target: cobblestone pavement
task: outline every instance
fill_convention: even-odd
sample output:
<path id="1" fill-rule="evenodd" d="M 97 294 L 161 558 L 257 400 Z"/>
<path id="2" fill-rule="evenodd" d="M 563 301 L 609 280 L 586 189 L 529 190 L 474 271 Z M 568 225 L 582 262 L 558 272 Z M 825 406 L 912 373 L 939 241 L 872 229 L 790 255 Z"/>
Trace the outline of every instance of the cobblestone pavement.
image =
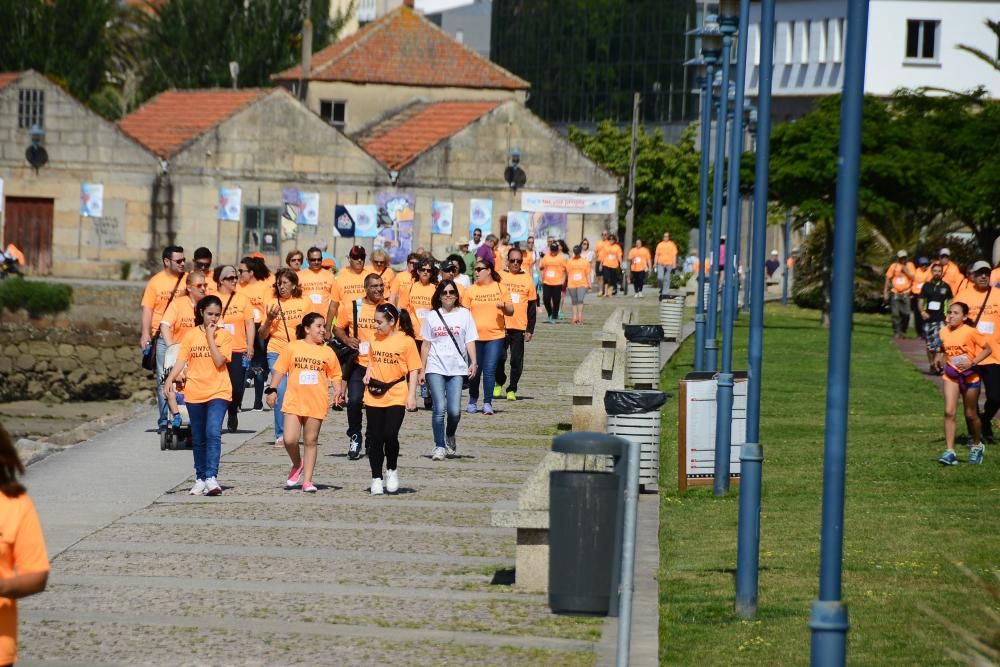
<path id="1" fill-rule="evenodd" d="M 547 450 L 560 425 L 570 421 L 569 398 L 558 396 L 558 382 L 567 380 L 594 343 L 592 335 L 622 298 L 589 304 L 585 326 L 539 324 L 535 341 L 529 343 L 524 377 L 515 403 L 497 399 L 495 417 L 464 414 L 458 431 L 459 458 L 433 463 L 429 410 L 406 415 L 401 435 L 400 494 L 370 498 L 368 461 L 346 459 L 346 413 L 333 412 L 323 428 L 314 496 L 283 488 L 289 465 L 284 451 L 274 448 L 270 413 L 243 413 L 241 434 L 225 434 L 220 480 L 226 491 L 217 498 L 186 496 L 192 479 L 176 471 L 146 500 L 122 502 L 117 514 L 88 528 L 84 516 L 63 527 L 57 515 L 68 511 L 47 492 L 36 498 L 45 528 L 56 534 L 52 575 L 46 593 L 20 602 L 21 665 L 368 665 L 383 662 L 410 665 L 594 665 L 605 619 L 551 614 L 545 595 L 521 592 L 509 584 L 514 555 L 515 531 L 490 526 L 490 509 L 495 501 L 516 499 L 519 486 Z M 189 452 L 159 452 L 154 433 L 137 438 L 125 427 L 105 433 L 103 447 L 157 449 L 151 460 L 190 467 Z M 113 469 L 103 479 L 87 472 L 68 484 L 67 495 L 85 494 L 89 485 L 117 484 Z M 642 309 L 644 321 L 656 322 L 656 299 L 628 300 Z M 60 466 L 59 453 L 39 465 Z M 84 457 L 90 442 L 77 447 Z"/>

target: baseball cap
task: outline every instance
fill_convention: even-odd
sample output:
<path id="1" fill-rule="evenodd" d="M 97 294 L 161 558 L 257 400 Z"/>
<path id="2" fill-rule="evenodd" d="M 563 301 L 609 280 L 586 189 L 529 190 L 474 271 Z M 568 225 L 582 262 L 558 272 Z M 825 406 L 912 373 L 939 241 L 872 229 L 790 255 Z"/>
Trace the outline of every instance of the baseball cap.
<path id="1" fill-rule="evenodd" d="M 582 246 L 578 244 L 579 245 L 574 245 L 572 250 L 574 254 L 580 254 L 582 250 Z"/>
<path id="2" fill-rule="evenodd" d="M 903 250 L 899 250 L 897 253 L 897 257 L 899 258 L 903 258 L 907 256 L 907 251 Z"/>
<path id="3" fill-rule="evenodd" d="M 367 254 L 366 249 L 362 246 L 356 245 L 352 246 L 348 254 L 350 258 L 355 259 L 364 259 Z"/>
<path id="4" fill-rule="evenodd" d="M 770 254 L 773 255 L 777 255 L 779 254 L 777 250 L 775 249 L 773 249 Z"/>
<path id="5" fill-rule="evenodd" d="M 457 265 L 452 262 L 447 262 L 441 265 L 440 270 L 444 272 L 453 272 L 457 271 Z"/>
<path id="6" fill-rule="evenodd" d="M 466 245 L 469 245 L 469 240 L 464 238 L 461 238 L 456 245 L 459 247 Z"/>
<path id="7" fill-rule="evenodd" d="M 333 259 L 329 258 L 324 258 L 323 260 L 322 258 L 321 266 L 324 268 L 331 268 L 335 265 Z"/>
<path id="8" fill-rule="evenodd" d="M 939 252 L 939 255 L 950 255 L 951 254 L 949 249 L 947 248 L 941 248 Z"/>
<path id="9" fill-rule="evenodd" d="M 980 271 L 990 271 L 992 268 L 990 264 L 985 261 L 981 260 L 974 263 L 971 269 L 971 273 L 976 273 Z"/>
<path id="10" fill-rule="evenodd" d="M 929 264 L 929 259 L 926 257 L 920 257 L 918 260 L 918 265 L 924 265 Z"/>

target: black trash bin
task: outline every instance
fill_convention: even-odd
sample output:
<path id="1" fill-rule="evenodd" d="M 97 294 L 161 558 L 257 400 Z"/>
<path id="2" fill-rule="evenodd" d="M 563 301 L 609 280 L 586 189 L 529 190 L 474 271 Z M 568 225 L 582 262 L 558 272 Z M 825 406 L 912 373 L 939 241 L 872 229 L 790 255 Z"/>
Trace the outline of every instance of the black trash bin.
<path id="1" fill-rule="evenodd" d="M 549 578 L 549 605 L 554 612 L 601 614 L 617 613 L 617 587 L 620 569 L 621 525 L 624 508 L 625 457 L 629 443 L 621 438 L 602 433 L 582 432 L 561 435 L 553 440 L 552 451 L 573 454 L 612 456 L 616 458 L 616 472 L 594 471 L 550 471 Z"/>

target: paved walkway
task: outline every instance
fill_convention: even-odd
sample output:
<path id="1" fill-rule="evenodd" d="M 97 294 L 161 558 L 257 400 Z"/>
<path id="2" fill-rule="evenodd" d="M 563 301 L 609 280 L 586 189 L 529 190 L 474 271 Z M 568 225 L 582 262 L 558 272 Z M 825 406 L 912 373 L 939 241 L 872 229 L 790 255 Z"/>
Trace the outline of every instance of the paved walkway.
<path id="1" fill-rule="evenodd" d="M 586 326 L 540 324 L 537 338 L 530 345 L 518 403 L 496 402 L 497 416 L 464 415 L 459 431 L 459 459 L 430 462 L 430 412 L 407 415 L 401 436 L 400 495 L 370 498 L 368 461 L 347 461 L 344 412 L 334 413 L 324 427 L 315 482 L 320 490 L 314 497 L 283 489 L 288 456 L 273 447 L 270 413 L 243 413 L 240 433 L 224 435 L 220 478 L 226 493 L 217 498 L 187 496 L 192 481 L 190 452 L 160 452 L 156 434 L 145 431 L 153 415 L 125 423 L 74 449 L 51 457 L 28 469 L 27 484 L 41 515 L 54 567 L 47 593 L 21 601 L 21 665 L 290 665 L 294 664 L 361 665 L 385 662 L 410 665 L 589 664 L 607 659 L 606 619 L 551 615 L 545 595 L 522 593 L 507 585 L 513 565 L 515 531 L 490 526 L 490 509 L 495 501 L 516 499 L 520 483 L 549 448 L 557 424 L 569 422 L 569 400 L 555 392 L 594 343 L 591 336 L 622 298 L 590 304 Z M 656 664 L 656 617 L 656 496 L 643 496 L 633 664 Z M 627 300 L 641 306 L 644 321 L 656 322 L 656 299 Z"/>

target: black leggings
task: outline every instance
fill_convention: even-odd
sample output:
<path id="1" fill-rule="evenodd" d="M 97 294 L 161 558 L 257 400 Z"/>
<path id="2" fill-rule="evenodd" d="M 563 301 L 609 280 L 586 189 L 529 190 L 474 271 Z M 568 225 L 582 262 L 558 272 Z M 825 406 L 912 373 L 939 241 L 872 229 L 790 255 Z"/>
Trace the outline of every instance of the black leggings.
<path id="1" fill-rule="evenodd" d="M 543 301 L 547 314 L 549 318 L 557 318 L 559 313 L 561 301 L 562 285 L 551 285 L 543 284 Z"/>
<path id="2" fill-rule="evenodd" d="M 349 438 L 355 434 L 360 438 L 362 432 L 363 400 L 365 388 L 362 382 L 367 368 L 352 362 L 344 373 L 347 386 L 347 407 L 348 425 L 347 434 Z"/>
<path id="3" fill-rule="evenodd" d="M 631 271 L 631 278 L 634 291 L 635 294 L 641 293 L 645 282 L 646 273 L 639 271 Z"/>
<path id="4" fill-rule="evenodd" d="M 983 412 L 979 415 L 982 426 L 982 434 L 984 438 L 992 438 L 993 434 L 991 420 L 1000 407 L 1000 364 L 988 364 L 976 367 L 982 380 L 983 387 L 986 393 L 986 399 Z"/>
<path id="5" fill-rule="evenodd" d="M 397 470 L 398 456 L 400 448 L 399 439 L 399 434 L 405 414 L 405 406 L 394 405 L 387 407 L 376 407 L 366 406 L 367 428 L 365 436 L 368 449 L 368 456 L 373 478 L 381 479 L 383 475 L 383 459 L 388 470 Z"/>
<path id="6" fill-rule="evenodd" d="M 603 266 L 602 270 L 605 288 L 610 287 L 617 293 L 618 289 L 618 269 Z"/>
<path id="7" fill-rule="evenodd" d="M 235 416 L 241 407 L 244 395 L 246 370 L 243 366 L 243 361 L 245 356 L 245 352 L 233 352 L 231 360 L 226 364 L 232 387 L 232 399 L 228 408 L 228 416 Z"/>
<path id="8" fill-rule="evenodd" d="M 506 390 L 516 392 L 523 369 L 524 353 L 524 337 L 525 331 L 508 329 L 505 338 L 505 343 L 496 371 L 496 384 L 501 387 L 506 383 L 507 379 L 505 368 L 508 352 L 510 356 L 510 381 Z"/>

